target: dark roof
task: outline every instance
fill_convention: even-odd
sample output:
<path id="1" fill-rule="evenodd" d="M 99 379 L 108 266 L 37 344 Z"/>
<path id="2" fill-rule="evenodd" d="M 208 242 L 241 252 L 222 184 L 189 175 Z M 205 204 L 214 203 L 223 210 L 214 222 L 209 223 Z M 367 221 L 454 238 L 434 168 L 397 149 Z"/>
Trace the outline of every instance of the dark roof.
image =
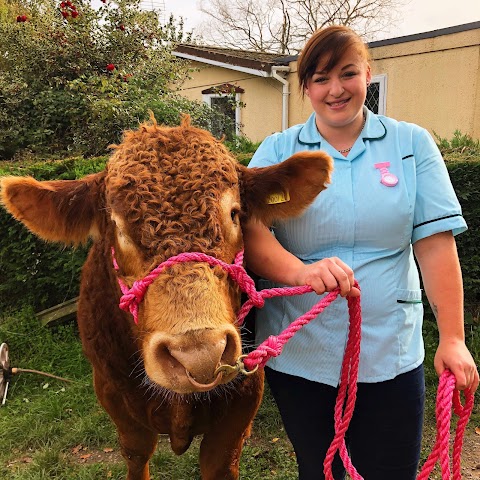
<path id="1" fill-rule="evenodd" d="M 408 35 L 394 38 L 377 41 L 369 42 L 368 45 L 371 49 L 372 48 L 414 41 L 436 37 L 445 35 L 452 34 L 475 29 L 480 29 L 480 21 L 449 27 L 421 33 Z"/>
<path id="2" fill-rule="evenodd" d="M 222 93 L 226 94 L 239 93 L 244 93 L 245 91 L 244 89 L 238 86 L 229 83 L 226 83 L 212 87 L 210 87 L 206 89 L 201 91 L 202 94 L 215 94 Z"/>
<path id="3" fill-rule="evenodd" d="M 258 52 L 245 50 L 239 50 L 219 47 L 187 44 L 179 44 L 173 51 L 182 54 L 214 61 L 221 63 L 269 72 L 271 71 L 272 66 L 287 66 L 292 61 L 296 60 L 297 56 L 285 55 L 281 55 L 273 53 Z"/>
<path id="4" fill-rule="evenodd" d="M 175 48 L 174 52 L 226 64 L 254 69 L 269 72 L 271 71 L 272 66 L 288 66 L 290 62 L 297 60 L 298 55 L 282 55 L 271 53 L 232 49 L 212 46 L 207 46 L 188 44 L 180 44 Z M 454 26 L 421 33 L 377 41 L 369 42 L 368 46 L 372 48 L 414 41 L 467 31 L 480 28 L 480 21 Z"/>

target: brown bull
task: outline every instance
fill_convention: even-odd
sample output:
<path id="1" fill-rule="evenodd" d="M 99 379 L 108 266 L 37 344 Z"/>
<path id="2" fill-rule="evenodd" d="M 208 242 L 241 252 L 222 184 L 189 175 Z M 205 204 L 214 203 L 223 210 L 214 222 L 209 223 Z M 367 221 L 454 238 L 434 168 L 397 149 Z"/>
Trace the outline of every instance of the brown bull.
<path id="1" fill-rule="evenodd" d="M 78 244 L 92 237 L 93 245 L 83 269 L 78 310 L 78 323 L 84 351 L 93 367 L 95 389 L 98 399 L 116 424 L 122 453 L 128 466 L 127 480 L 145 480 L 149 478 L 148 462 L 155 449 L 159 433 L 168 434 L 175 454 L 185 453 L 195 435 L 203 435 L 200 450 L 201 479 L 220 480 L 238 478 L 240 453 L 261 400 L 263 389 L 263 371 L 247 376 L 226 373 L 219 382 L 214 380 L 218 365 L 235 364 L 242 351 L 241 338 L 235 319 L 240 300 L 239 289 L 222 268 L 194 262 L 176 264 L 165 270 L 150 286 L 138 310 L 138 325 L 133 322 L 132 315 L 119 309 L 120 290 L 118 279 L 130 286 L 168 258 L 183 252 L 202 252 L 230 264 L 243 246 L 241 221 L 252 218 L 268 224 L 275 219 L 298 215 L 325 187 L 331 168 L 330 158 L 321 153 L 300 153 L 278 165 L 261 169 L 247 169 L 236 162 L 222 144 L 205 131 L 192 127 L 187 117 L 179 128 L 160 127 L 153 121 L 125 134 L 123 142 L 116 148 L 104 172 L 73 181 L 39 181 L 23 177 L 7 177 L 2 180 L 2 200 L 6 208 L 33 232 L 46 240 Z M 271 195 L 289 192 L 289 201 L 270 203 Z M 112 246 L 118 263 L 117 272 L 112 263 Z"/>

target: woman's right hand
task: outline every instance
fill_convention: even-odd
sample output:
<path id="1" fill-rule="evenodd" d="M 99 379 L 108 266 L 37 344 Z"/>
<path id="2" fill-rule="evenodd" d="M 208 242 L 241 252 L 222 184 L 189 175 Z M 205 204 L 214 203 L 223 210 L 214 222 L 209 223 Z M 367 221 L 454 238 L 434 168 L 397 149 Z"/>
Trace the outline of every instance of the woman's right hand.
<path id="1" fill-rule="evenodd" d="M 342 297 L 349 296 L 358 297 L 360 294 L 359 288 L 354 287 L 354 272 L 350 267 L 337 257 L 329 257 L 311 264 L 302 265 L 299 270 L 296 276 L 296 285 L 310 285 L 317 294 L 321 294 L 332 291 L 338 287 Z"/>

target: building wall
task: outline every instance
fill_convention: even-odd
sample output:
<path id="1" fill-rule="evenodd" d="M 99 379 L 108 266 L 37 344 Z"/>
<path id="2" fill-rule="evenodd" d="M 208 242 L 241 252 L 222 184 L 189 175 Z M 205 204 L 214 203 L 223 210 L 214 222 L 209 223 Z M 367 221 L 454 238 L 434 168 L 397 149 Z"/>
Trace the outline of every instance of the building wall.
<path id="1" fill-rule="evenodd" d="M 480 138 L 480 28 L 436 37 L 386 45 L 377 46 L 380 42 L 375 42 L 371 48 L 373 74 L 385 74 L 387 78 L 386 114 L 396 119 L 415 123 L 450 140 L 456 129 L 475 138 Z M 247 105 L 242 110 L 243 133 L 253 141 L 260 141 L 268 135 L 281 129 L 282 107 L 282 84 L 274 79 L 255 76 L 224 68 L 193 62 L 192 78 L 183 85 L 180 93 L 192 99 L 201 100 L 201 91 L 213 85 L 231 83 L 243 87 L 242 101 Z M 312 111 L 308 98 L 303 99 L 299 91 L 296 73 L 296 62 L 291 62 L 291 70 L 287 77 L 290 84 L 289 109 L 289 126 L 304 122 Z"/>
<path id="2" fill-rule="evenodd" d="M 192 100 L 202 101 L 202 90 L 225 83 L 233 84 L 244 89 L 245 93 L 241 94 L 241 101 L 246 105 L 241 110 L 241 121 L 243 134 L 253 141 L 260 141 L 272 133 L 281 130 L 282 108 L 282 84 L 273 78 L 265 78 L 221 67 L 208 65 L 198 62 L 192 62 L 191 79 L 187 80 L 180 88 L 179 93 Z"/>
<path id="3" fill-rule="evenodd" d="M 456 129 L 480 139 L 480 29 L 468 31 L 415 41 L 371 48 L 373 73 L 387 75 L 387 88 L 386 111 L 387 115 L 397 119 L 416 123 L 443 137 L 451 138 Z"/>

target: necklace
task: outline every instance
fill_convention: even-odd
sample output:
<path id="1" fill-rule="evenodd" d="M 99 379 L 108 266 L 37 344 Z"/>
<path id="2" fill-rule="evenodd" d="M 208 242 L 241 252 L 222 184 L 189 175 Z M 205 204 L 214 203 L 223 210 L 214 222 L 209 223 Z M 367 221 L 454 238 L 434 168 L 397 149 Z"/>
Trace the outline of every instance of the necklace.
<path id="1" fill-rule="evenodd" d="M 353 145 L 349 147 L 341 150 L 338 150 L 338 152 L 342 154 L 347 153 L 349 153 L 353 147 Z M 367 116 L 363 115 L 363 121 L 361 131 L 362 131 L 365 125 L 366 121 L 366 117 Z"/>

